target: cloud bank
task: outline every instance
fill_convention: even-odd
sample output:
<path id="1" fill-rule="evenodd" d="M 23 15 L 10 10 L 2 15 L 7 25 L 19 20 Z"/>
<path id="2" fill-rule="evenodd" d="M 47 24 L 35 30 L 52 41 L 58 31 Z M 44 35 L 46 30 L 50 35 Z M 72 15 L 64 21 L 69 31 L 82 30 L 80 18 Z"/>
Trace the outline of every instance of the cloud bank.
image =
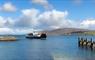
<path id="1" fill-rule="evenodd" d="M 78 28 L 76 27 L 81 28 L 92 28 L 92 30 L 95 25 L 95 19 L 87 19 L 80 22 L 68 19 L 68 16 L 69 12 L 67 11 L 59 11 L 55 9 L 54 9 L 50 11 L 48 11 L 40 12 L 40 10 L 33 8 L 31 9 L 24 9 L 20 11 L 22 12 L 20 17 L 19 17 L 15 20 L 9 17 L 8 18 L 0 16 L 0 33 L 3 34 L 3 33 L 6 34 L 17 34 L 15 33 L 19 34 L 23 34 L 26 33 L 31 32 L 36 29 L 41 30 L 51 29 L 64 28 L 72 28 L 70 27 L 74 28 Z"/>

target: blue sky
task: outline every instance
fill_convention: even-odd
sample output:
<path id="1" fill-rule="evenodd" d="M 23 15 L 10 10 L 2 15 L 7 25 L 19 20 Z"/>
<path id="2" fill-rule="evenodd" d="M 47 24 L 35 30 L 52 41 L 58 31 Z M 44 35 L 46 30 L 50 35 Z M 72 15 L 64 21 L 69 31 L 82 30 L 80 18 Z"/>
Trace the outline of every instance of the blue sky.
<path id="1" fill-rule="evenodd" d="M 31 32 L 31 30 L 42 30 L 46 29 L 50 28 L 48 29 L 64 28 L 79 28 L 94 29 L 95 23 L 95 0 L 0 0 L 0 22 L 1 20 L 0 27 L 0 31 L 2 34 L 6 32 L 7 33 L 14 33 L 15 35 L 15 32 L 20 33 L 20 30 L 21 32 L 22 30 L 21 35 L 22 33 Z"/>
<path id="2" fill-rule="evenodd" d="M 49 3 L 53 5 L 53 8 L 58 10 L 62 11 L 66 10 L 69 11 L 70 14 L 69 15 L 70 18 L 75 20 L 76 19 L 81 19 L 90 18 L 94 18 L 95 17 L 94 13 L 95 15 L 94 10 L 95 12 L 95 1 L 93 0 L 79 0 L 82 2 L 78 3 L 75 3 L 74 0 L 48 0 Z M 44 10 L 43 6 L 41 6 L 38 4 L 34 4 L 30 1 L 32 0 L 0 0 L 0 5 L 3 5 L 5 3 L 10 2 L 18 8 L 18 11 L 17 11 L 12 14 L 13 13 L 10 13 L 6 12 L 8 13 L 4 12 L 0 12 L 1 14 L 0 15 L 3 16 L 14 16 L 18 17 L 19 14 L 20 16 L 20 10 L 23 9 L 27 8 L 25 9 L 30 8 L 36 8 L 40 10 L 40 11 L 44 11 Z"/>

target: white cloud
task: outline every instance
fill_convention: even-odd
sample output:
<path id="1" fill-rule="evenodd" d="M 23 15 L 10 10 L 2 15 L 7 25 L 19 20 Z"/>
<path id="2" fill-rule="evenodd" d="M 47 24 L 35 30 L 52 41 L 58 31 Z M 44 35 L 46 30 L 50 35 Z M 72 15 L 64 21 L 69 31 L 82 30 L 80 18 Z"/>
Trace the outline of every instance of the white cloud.
<path id="1" fill-rule="evenodd" d="M 1 15 L 0 17 L 0 27 L 3 27 L 5 22 L 3 17 Z"/>
<path id="2" fill-rule="evenodd" d="M 46 0 L 32 0 L 33 3 L 45 4 L 48 4 L 48 1 Z"/>
<path id="3" fill-rule="evenodd" d="M 78 5 L 82 3 L 82 0 L 73 0 L 74 3 Z"/>
<path id="4" fill-rule="evenodd" d="M 35 17 L 39 12 L 39 10 L 33 8 L 31 9 L 26 9 L 22 10 L 22 14 L 28 17 L 34 16 Z"/>
<path id="5" fill-rule="evenodd" d="M 0 28 L 7 27 L 13 27 L 13 26 L 15 22 L 12 18 L 8 17 L 9 18 L 0 16 Z"/>
<path id="6" fill-rule="evenodd" d="M 25 34 L 29 33 L 33 31 L 33 29 L 19 29 L 7 28 L 0 28 L 0 35 L 11 34 Z"/>
<path id="7" fill-rule="evenodd" d="M 15 24 L 18 24 L 16 21 L 9 17 L 8 18 L 0 16 L 0 35 L 3 34 L 25 34 L 33 31 L 33 28 L 24 29 L 23 27 L 24 27 L 23 25 L 22 29 L 16 28 L 15 29 Z"/>
<path id="8" fill-rule="evenodd" d="M 0 34 L 13 34 L 14 33 L 12 29 L 8 28 L 0 28 Z"/>
<path id="9" fill-rule="evenodd" d="M 6 28 L 7 27 L 14 27 L 15 22 L 16 21 L 9 17 L 4 20 L 6 20 L 4 24 Z"/>
<path id="10" fill-rule="evenodd" d="M 49 27 L 51 28 L 51 27 L 55 28 L 53 27 L 57 28 L 60 27 L 58 28 L 63 27 L 67 26 L 67 28 L 69 24 L 70 24 L 66 17 L 67 17 L 68 13 L 67 11 L 61 11 L 53 10 L 51 11 L 47 11 L 39 15 L 39 19 L 42 25 L 44 24 Z"/>
<path id="11" fill-rule="evenodd" d="M 46 9 L 52 9 L 53 8 L 52 5 L 47 1 L 49 0 L 31 0 L 32 2 L 33 3 L 41 5 Z"/>
<path id="12" fill-rule="evenodd" d="M 16 11 L 16 8 L 12 3 L 8 2 L 6 3 L 5 3 L 1 6 L 0 10 L 3 11 L 8 12 L 12 12 Z"/>
<path id="13" fill-rule="evenodd" d="M 91 19 L 93 20 L 84 20 L 82 23 L 82 24 L 87 25 L 95 25 L 95 19 Z"/>
<path id="14" fill-rule="evenodd" d="M 80 23 L 82 27 L 89 28 L 93 29 L 92 28 L 94 29 L 95 27 L 95 19 L 87 19 L 85 20 L 84 20 Z"/>
<path id="15" fill-rule="evenodd" d="M 28 27 L 26 28 L 32 27 L 32 28 L 38 25 L 39 25 L 38 17 L 39 13 L 39 10 L 32 8 L 34 9 L 26 9 L 21 11 L 22 13 L 21 17 L 15 22 L 17 23 L 16 26 L 19 27 Z"/>

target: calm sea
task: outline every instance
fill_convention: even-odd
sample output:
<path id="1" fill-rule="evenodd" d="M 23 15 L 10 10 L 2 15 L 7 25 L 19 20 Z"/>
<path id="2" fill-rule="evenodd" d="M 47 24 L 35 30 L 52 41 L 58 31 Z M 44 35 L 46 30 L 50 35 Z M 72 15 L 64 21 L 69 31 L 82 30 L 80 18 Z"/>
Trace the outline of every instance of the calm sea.
<path id="1" fill-rule="evenodd" d="M 7 42 L 1 42 L 0 40 L 0 60 L 95 60 L 95 51 L 92 51 L 88 49 L 80 48 L 78 46 L 78 39 L 77 41 L 78 36 L 76 35 L 73 35 L 69 36 L 48 36 L 46 40 L 32 39 L 28 39 L 24 37 L 26 36 L 15 36 L 17 37 L 17 41 Z M 95 36 L 81 36 L 85 38 L 87 37 L 90 41 L 90 38 L 94 38 L 92 39 L 95 40 Z"/>

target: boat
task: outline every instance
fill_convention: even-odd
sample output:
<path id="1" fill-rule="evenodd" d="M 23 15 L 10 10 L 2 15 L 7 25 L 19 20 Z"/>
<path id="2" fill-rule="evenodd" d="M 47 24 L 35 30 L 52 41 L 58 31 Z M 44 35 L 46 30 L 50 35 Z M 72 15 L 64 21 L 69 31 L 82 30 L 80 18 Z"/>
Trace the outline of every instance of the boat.
<path id="1" fill-rule="evenodd" d="M 47 36 L 46 33 L 30 33 L 26 35 L 26 38 L 35 39 L 46 39 Z"/>

